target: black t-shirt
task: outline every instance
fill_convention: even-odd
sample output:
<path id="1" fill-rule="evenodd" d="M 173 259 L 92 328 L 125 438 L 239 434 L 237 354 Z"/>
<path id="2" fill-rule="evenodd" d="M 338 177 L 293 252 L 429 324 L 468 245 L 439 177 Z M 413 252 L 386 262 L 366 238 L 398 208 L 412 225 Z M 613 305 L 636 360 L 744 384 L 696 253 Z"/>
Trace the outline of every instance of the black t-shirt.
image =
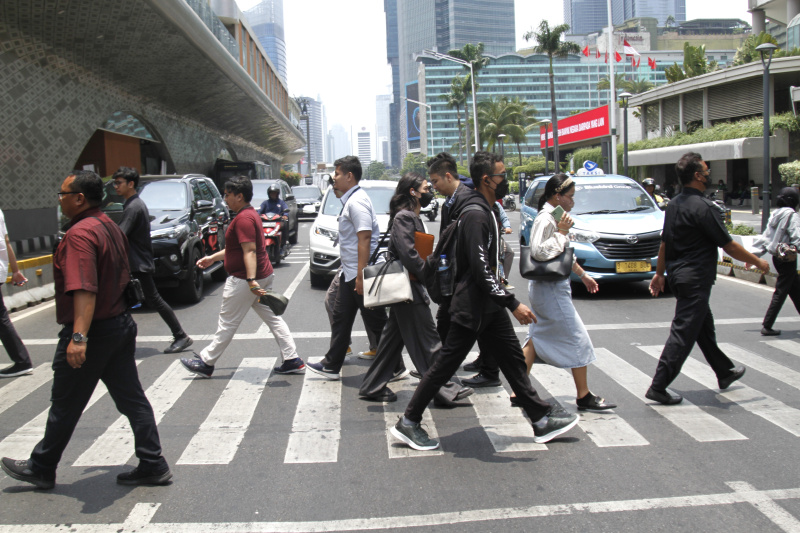
<path id="1" fill-rule="evenodd" d="M 665 216 L 662 240 L 666 245 L 666 269 L 670 282 L 703 286 L 713 285 L 716 275 L 716 269 L 718 258 L 718 249 L 728 244 L 732 239 L 725 227 L 719 209 L 697 189 L 685 187 L 682 193 L 674 198 L 668 205 Z"/>
<path id="2" fill-rule="evenodd" d="M 151 240 L 149 211 L 137 193 L 126 200 L 119 226 L 128 238 L 130 268 L 133 273 L 151 273 L 155 272 L 154 255 Z"/>

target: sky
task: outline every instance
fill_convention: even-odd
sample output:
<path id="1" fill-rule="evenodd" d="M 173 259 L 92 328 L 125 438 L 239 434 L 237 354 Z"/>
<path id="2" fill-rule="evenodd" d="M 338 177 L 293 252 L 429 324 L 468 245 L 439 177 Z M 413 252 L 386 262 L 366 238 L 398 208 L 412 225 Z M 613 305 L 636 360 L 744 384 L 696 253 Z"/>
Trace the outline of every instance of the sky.
<path id="1" fill-rule="evenodd" d="M 325 105 L 329 129 L 336 122 L 355 133 L 363 127 L 374 132 L 375 126 L 375 95 L 391 93 L 391 71 L 386 62 L 385 18 L 382 0 L 283 0 L 287 54 L 289 91 L 291 96 L 319 97 Z M 537 26 L 543 18 L 553 25 L 563 23 L 563 2 L 559 0 L 515 0 L 516 31 L 518 48 L 529 46 L 521 37 L 525 32 Z M 687 0 L 687 19 L 704 18 L 740 18 L 751 23 L 751 17 L 747 10 L 748 0 Z M 261 0 L 236 0 L 242 12 L 257 4 Z"/>

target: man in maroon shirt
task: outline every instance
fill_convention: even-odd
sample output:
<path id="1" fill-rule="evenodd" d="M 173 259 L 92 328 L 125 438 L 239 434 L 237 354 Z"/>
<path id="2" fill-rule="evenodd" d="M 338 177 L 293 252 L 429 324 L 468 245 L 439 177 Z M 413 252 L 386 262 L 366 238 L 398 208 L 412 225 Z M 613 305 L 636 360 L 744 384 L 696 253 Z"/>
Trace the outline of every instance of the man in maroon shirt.
<path id="1" fill-rule="evenodd" d="M 224 198 L 228 206 L 236 215 L 226 231 L 225 238 L 226 248 L 210 256 L 206 256 L 197 261 L 199 268 L 205 268 L 224 258 L 225 269 L 229 274 L 225 284 L 217 331 L 212 342 L 192 359 L 182 357 L 181 361 L 188 370 L 204 378 L 211 378 L 216 362 L 230 342 L 249 309 L 253 308 L 270 329 L 281 350 L 283 362 L 273 370 L 278 374 L 305 373 L 305 364 L 297 353 L 296 346 L 289 329 L 284 320 L 275 314 L 268 306 L 260 302 L 260 297 L 273 286 L 273 268 L 266 253 L 262 222 L 256 211 L 250 204 L 253 194 L 252 184 L 248 177 L 238 176 L 225 183 Z"/>
<path id="2" fill-rule="evenodd" d="M 71 221 L 65 228 L 66 232 L 53 257 L 57 322 L 63 326 L 53 361 L 53 381 L 50 410 L 44 436 L 27 460 L 2 459 L 2 470 L 11 477 L 47 490 L 54 488 L 57 466 L 76 426 L 99 381 L 103 381 L 118 410 L 127 417 L 133 430 L 136 454 L 140 464 L 134 469 L 117 475 L 117 482 L 125 485 L 167 484 L 173 476 L 163 456 L 153 411 L 140 383 L 134 357 L 137 327 L 127 310 L 124 291 L 129 280 L 126 238 L 118 226 L 99 210 L 103 194 L 103 182 L 97 174 L 87 171 L 75 171 L 64 180 L 58 195 L 62 213 Z"/>

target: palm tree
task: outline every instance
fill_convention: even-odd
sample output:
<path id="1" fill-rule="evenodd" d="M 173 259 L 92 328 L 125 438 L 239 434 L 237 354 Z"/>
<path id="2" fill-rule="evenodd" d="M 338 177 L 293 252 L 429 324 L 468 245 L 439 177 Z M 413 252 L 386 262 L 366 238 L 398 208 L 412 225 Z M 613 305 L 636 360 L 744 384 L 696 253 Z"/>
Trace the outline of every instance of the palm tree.
<path id="1" fill-rule="evenodd" d="M 535 117 L 536 113 L 536 108 L 518 97 L 511 98 L 510 101 L 506 96 L 482 101 L 479 105 L 479 126 L 482 138 L 486 143 L 488 150 L 493 150 L 499 140 L 499 135 L 503 134 L 510 141 L 516 144 L 518 151 L 520 165 L 522 164 L 521 149 L 521 144 L 527 142 L 527 135 L 537 122 Z"/>
<path id="2" fill-rule="evenodd" d="M 450 91 L 440 96 L 445 101 L 448 108 L 455 108 L 457 113 L 458 129 L 458 149 L 459 163 L 463 165 L 462 148 L 462 124 L 460 112 L 461 106 L 466 106 L 467 93 L 465 92 L 465 88 L 468 83 L 468 77 L 455 76 L 451 83 Z"/>
<path id="3" fill-rule="evenodd" d="M 639 94 L 651 90 L 654 86 L 652 82 L 644 78 L 639 78 L 639 79 L 627 81 L 624 86 L 627 91 L 632 94 Z"/>
<path id="4" fill-rule="evenodd" d="M 572 54 L 577 54 L 581 51 L 579 45 L 573 42 L 562 42 L 560 37 L 570 29 L 569 24 L 561 24 L 551 28 L 546 20 L 542 20 L 537 31 L 532 30 L 523 35 L 526 41 L 533 39 L 537 42 L 533 49 L 535 53 L 548 55 L 549 61 L 549 74 L 551 101 L 551 119 L 553 127 L 554 143 L 554 161 L 559 162 L 558 137 L 558 129 L 553 64 L 553 58 L 564 58 Z"/>
<path id="5" fill-rule="evenodd" d="M 616 73 L 614 77 L 615 77 L 615 89 L 627 89 L 628 81 L 623 74 Z M 596 87 L 598 91 L 604 91 L 610 89 L 610 82 L 608 76 L 600 78 L 600 79 Z"/>
<path id="6" fill-rule="evenodd" d="M 480 69 L 489 64 L 490 59 L 483 56 L 484 44 L 480 42 L 476 45 L 467 42 L 461 49 L 455 49 L 451 50 L 446 54 L 459 59 L 469 62 L 472 66 L 472 74 L 475 79 L 475 89 L 476 93 L 475 97 L 477 98 L 478 82 L 477 82 Z M 465 104 L 465 110 L 467 130 L 466 135 L 466 151 L 469 156 L 471 146 L 470 139 L 469 125 L 470 121 L 468 108 Z M 472 89 L 472 80 L 468 74 L 464 90 L 466 96 L 471 95 Z"/>

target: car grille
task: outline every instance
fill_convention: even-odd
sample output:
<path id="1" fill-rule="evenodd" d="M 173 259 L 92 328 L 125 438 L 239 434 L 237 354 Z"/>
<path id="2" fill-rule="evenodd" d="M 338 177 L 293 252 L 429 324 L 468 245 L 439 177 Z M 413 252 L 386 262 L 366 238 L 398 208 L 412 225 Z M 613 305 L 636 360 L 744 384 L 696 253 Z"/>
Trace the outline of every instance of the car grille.
<path id="1" fill-rule="evenodd" d="M 605 237 L 598 240 L 593 243 L 597 250 L 606 258 L 610 260 L 626 260 L 649 259 L 658 255 L 661 239 L 659 235 L 639 236 L 638 242 L 634 243 L 627 242 L 626 237 L 616 238 L 611 238 Z"/>

